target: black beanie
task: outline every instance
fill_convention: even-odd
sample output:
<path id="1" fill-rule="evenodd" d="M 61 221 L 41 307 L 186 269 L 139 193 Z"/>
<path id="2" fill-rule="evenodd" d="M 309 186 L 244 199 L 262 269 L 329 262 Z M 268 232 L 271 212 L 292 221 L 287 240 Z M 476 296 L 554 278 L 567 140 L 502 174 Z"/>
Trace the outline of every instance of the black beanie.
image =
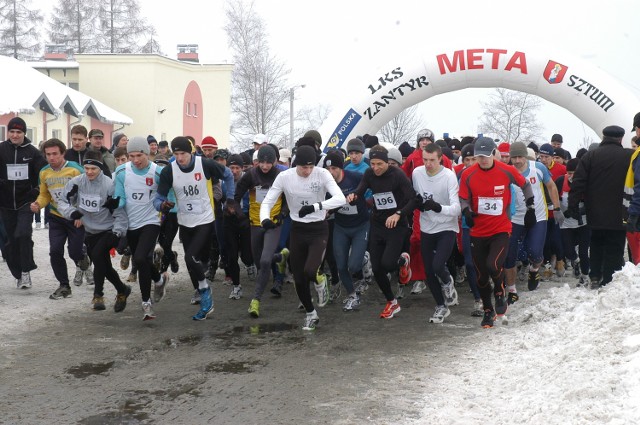
<path id="1" fill-rule="evenodd" d="M 314 138 L 306 136 L 308 137 L 303 137 L 299 139 L 296 143 L 296 147 L 307 146 L 312 147 L 314 150 L 316 147 L 316 143 Z"/>
<path id="2" fill-rule="evenodd" d="M 171 143 L 171 148 L 172 152 L 181 152 L 192 153 L 192 147 L 191 142 L 187 138 L 182 136 L 178 136 L 173 139 Z"/>
<path id="3" fill-rule="evenodd" d="M 149 144 L 153 143 L 157 143 L 157 142 L 156 138 L 152 135 L 148 135 L 147 138 L 147 143 Z"/>
<path id="4" fill-rule="evenodd" d="M 275 151 L 276 159 L 276 161 L 278 161 L 280 160 L 280 156 L 279 149 L 275 144 L 271 143 L 270 143 L 266 145 L 269 146 Z"/>
<path id="5" fill-rule="evenodd" d="M 315 165 L 316 161 L 316 154 L 315 149 L 306 145 L 304 145 L 297 148 L 293 166 L 294 164 L 295 166 L 302 165 L 300 166 L 308 165 Z"/>
<path id="6" fill-rule="evenodd" d="M 324 159 L 324 168 L 331 166 L 337 167 L 343 170 L 344 164 L 344 156 L 341 151 L 335 150 L 330 150 L 326 155 Z"/>
<path id="7" fill-rule="evenodd" d="M 236 165 L 241 167 L 245 166 L 242 157 L 238 154 L 233 154 L 228 157 L 227 162 L 227 167 L 231 166 L 232 165 Z"/>
<path id="8" fill-rule="evenodd" d="M 409 143 L 405 141 L 399 145 L 398 149 L 400 152 L 403 158 L 406 158 L 411 155 L 411 154 L 414 150 L 414 149 Z"/>
<path id="9" fill-rule="evenodd" d="M 15 117 L 11 119 L 7 125 L 7 132 L 13 130 L 18 130 L 24 132 L 22 133 L 26 133 L 27 129 L 26 123 L 25 122 L 22 118 L 18 117 Z"/>
<path id="10" fill-rule="evenodd" d="M 574 159 L 569 160 L 566 165 L 566 170 L 569 171 L 575 171 L 580 161 L 578 158 L 574 158 Z"/>
<path id="11" fill-rule="evenodd" d="M 266 145 L 259 148 L 257 157 L 259 162 L 265 162 L 270 163 L 272 164 L 276 162 L 276 155 L 274 151 L 274 148 L 268 145 Z"/>
<path id="12" fill-rule="evenodd" d="M 378 137 L 374 135 L 370 135 L 365 139 L 364 143 L 366 148 L 371 148 L 374 146 L 378 145 L 379 143 Z"/>

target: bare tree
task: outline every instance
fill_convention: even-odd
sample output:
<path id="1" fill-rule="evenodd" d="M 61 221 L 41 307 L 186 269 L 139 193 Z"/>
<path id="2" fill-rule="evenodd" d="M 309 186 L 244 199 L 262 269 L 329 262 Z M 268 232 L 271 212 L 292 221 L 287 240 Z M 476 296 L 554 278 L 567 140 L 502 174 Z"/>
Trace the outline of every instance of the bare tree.
<path id="1" fill-rule="evenodd" d="M 303 136 L 305 132 L 312 129 L 316 130 L 320 128 L 331 112 L 331 108 L 330 105 L 324 104 L 320 104 L 315 107 L 306 106 L 301 108 L 299 112 L 296 112 L 295 122 L 301 124 L 294 127 L 294 141 Z"/>
<path id="2" fill-rule="evenodd" d="M 165 55 L 164 54 L 159 43 L 155 37 L 157 37 L 157 32 L 154 27 L 150 27 L 144 37 L 148 41 L 140 48 L 139 53 L 150 53 L 154 54 Z"/>
<path id="3" fill-rule="evenodd" d="M 401 112 L 384 126 L 379 131 L 380 140 L 386 142 L 390 143 L 396 146 L 400 145 L 403 141 L 413 141 L 416 135 L 420 129 L 425 127 L 426 125 L 418 113 L 418 105 L 415 105 L 406 109 Z"/>
<path id="4" fill-rule="evenodd" d="M 257 133 L 265 133 L 274 144 L 285 139 L 289 122 L 288 108 L 289 92 L 287 84 L 287 78 L 290 72 L 280 60 L 270 54 L 266 31 L 262 20 L 254 10 L 253 3 L 247 4 L 242 0 L 232 0 L 227 3 L 225 11 L 227 21 L 224 28 L 233 52 L 235 65 L 232 77 L 232 97 L 231 101 L 232 119 L 231 135 L 233 144 L 239 149 L 250 143 L 251 137 Z"/>
<path id="5" fill-rule="evenodd" d="M 150 34 L 151 26 L 144 18 L 140 16 L 140 6 L 137 0 L 100 0 L 100 4 L 98 13 L 99 27 L 102 42 L 100 46 L 100 52 L 117 53 L 138 53 L 148 41 L 148 34 Z"/>
<path id="6" fill-rule="evenodd" d="M 58 0 L 57 4 L 53 9 L 51 17 L 49 21 L 48 38 L 51 43 L 63 45 L 73 49 L 75 53 L 85 53 L 96 52 L 99 50 L 98 33 L 95 28 L 97 21 L 99 6 L 97 0 Z"/>
<path id="7" fill-rule="evenodd" d="M 31 6 L 31 0 L 0 0 L 0 54 L 7 56 L 12 56 L 17 59 L 29 59 L 37 57 L 41 50 L 40 34 L 39 29 L 43 20 L 41 12 Z"/>
<path id="8" fill-rule="evenodd" d="M 536 119 L 536 113 L 541 107 L 541 101 L 537 96 L 526 93 L 514 91 L 502 88 L 496 88 L 494 93 L 490 95 L 489 101 L 481 103 L 483 113 L 479 127 L 482 133 L 489 134 L 498 139 L 512 143 L 518 141 L 527 142 L 536 140 L 543 129 Z"/>

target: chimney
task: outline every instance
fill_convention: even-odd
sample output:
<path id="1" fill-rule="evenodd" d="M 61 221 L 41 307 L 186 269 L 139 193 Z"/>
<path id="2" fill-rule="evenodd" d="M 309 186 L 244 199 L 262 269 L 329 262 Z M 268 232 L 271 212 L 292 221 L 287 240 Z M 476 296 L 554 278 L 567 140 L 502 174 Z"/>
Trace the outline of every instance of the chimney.
<path id="1" fill-rule="evenodd" d="M 59 44 L 46 44 L 45 47 L 44 60 L 66 61 L 73 56 L 73 50 L 65 45 Z"/>
<path id="2" fill-rule="evenodd" d="M 198 52 L 198 44 L 178 44 L 177 47 L 178 51 L 177 58 L 180 61 L 188 62 L 199 63 Z"/>

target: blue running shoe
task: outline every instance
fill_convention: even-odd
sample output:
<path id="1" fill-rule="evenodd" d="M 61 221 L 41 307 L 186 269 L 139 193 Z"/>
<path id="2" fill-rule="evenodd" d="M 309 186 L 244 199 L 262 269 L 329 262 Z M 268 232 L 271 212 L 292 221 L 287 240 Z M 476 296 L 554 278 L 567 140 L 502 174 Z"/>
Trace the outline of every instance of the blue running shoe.
<path id="1" fill-rule="evenodd" d="M 211 288 L 210 287 L 203 289 L 198 289 L 200 296 L 200 309 L 192 318 L 193 320 L 197 320 L 201 321 L 206 319 L 214 310 L 213 303 Z"/>

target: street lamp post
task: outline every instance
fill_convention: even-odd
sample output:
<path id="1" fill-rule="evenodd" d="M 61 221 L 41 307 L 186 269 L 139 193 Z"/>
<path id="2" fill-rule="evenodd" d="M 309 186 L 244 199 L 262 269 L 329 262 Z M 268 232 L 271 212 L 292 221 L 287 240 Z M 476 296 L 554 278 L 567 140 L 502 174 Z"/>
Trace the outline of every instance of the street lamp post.
<path id="1" fill-rule="evenodd" d="M 301 88 L 305 88 L 307 86 L 305 84 L 293 86 L 289 89 L 290 103 L 290 147 L 292 150 L 294 143 L 294 139 L 293 141 L 294 135 L 294 97 L 295 89 L 299 87 Z"/>

